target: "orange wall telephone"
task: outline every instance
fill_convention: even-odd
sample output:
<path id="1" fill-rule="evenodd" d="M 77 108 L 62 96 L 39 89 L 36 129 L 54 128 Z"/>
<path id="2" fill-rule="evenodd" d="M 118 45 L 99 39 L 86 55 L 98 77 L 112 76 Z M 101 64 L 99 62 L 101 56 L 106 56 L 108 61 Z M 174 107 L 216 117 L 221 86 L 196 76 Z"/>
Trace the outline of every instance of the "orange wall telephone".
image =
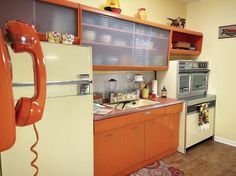
<path id="1" fill-rule="evenodd" d="M 44 59 L 42 49 L 36 32 L 32 25 L 27 24 L 17 21 L 9 21 L 6 25 L 6 35 L 12 40 L 11 46 L 15 53 L 26 52 L 31 54 L 33 58 L 34 76 L 35 87 L 34 96 L 31 98 L 20 98 L 17 103 L 14 109 L 14 102 L 12 84 L 12 76 L 10 59 L 4 39 L 0 29 L 0 152 L 9 149 L 13 145 L 14 145 L 16 133 L 15 130 L 16 126 L 24 126 L 36 123 L 38 121 L 42 118 L 42 116 L 45 104 L 46 94 L 46 72 Z"/>

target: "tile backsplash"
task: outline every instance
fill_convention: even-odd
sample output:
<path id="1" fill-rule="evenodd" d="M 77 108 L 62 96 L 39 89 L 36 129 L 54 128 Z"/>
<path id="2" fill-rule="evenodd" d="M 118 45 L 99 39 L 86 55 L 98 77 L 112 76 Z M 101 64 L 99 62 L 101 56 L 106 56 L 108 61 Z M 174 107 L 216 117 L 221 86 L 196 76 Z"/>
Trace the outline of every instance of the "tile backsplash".
<path id="1" fill-rule="evenodd" d="M 145 82 L 153 80 L 154 76 L 154 72 L 152 71 L 147 71 L 143 72 L 139 71 L 135 72 L 121 71 L 114 72 L 113 70 L 112 72 L 108 71 L 104 72 L 100 71 L 96 71 L 93 75 L 93 91 L 95 92 L 99 92 L 103 93 L 103 98 L 106 99 L 108 98 L 109 88 L 109 80 L 113 78 L 113 79 L 117 80 L 116 90 L 119 91 L 123 91 L 132 90 L 134 87 L 134 75 L 137 74 L 142 74 Z"/>

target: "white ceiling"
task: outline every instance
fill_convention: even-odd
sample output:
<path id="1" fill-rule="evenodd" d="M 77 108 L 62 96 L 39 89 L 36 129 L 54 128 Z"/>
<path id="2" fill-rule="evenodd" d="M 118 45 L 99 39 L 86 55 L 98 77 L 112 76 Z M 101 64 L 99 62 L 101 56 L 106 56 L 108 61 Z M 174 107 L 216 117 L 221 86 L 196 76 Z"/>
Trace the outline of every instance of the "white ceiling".
<path id="1" fill-rule="evenodd" d="M 189 3 L 194 2 L 199 0 L 179 0 L 179 1 L 187 3 Z"/>

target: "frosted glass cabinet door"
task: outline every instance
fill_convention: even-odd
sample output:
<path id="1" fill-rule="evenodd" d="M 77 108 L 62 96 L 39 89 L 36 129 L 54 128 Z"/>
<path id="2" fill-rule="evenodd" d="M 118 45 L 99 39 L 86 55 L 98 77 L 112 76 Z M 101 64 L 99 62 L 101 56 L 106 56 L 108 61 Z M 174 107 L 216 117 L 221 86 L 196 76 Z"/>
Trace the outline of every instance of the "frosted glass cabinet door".
<path id="1" fill-rule="evenodd" d="M 82 44 L 88 46 L 92 46 L 93 50 L 93 65 L 128 65 L 131 63 L 128 61 L 132 60 L 133 48 L 133 32 L 134 24 L 135 23 L 103 15 L 93 13 L 89 12 L 83 12 L 82 21 Z"/>
<path id="2" fill-rule="evenodd" d="M 117 66 L 137 66 L 144 67 L 153 66 L 151 67 L 160 66 L 166 66 L 167 64 L 169 40 L 169 35 L 170 31 L 157 28 L 137 23 L 131 21 L 123 20 L 113 17 L 95 13 L 86 11 L 82 11 L 82 46 L 92 46 L 93 50 L 93 64 L 95 65 L 110 66 L 108 65 Z"/>
<path id="3" fill-rule="evenodd" d="M 166 66 L 167 64 L 169 41 L 169 31 L 154 27 L 141 24 L 137 23 L 135 23 L 135 32 L 134 39 L 135 37 L 134 44 L 134 55 L 136 62 L 137 65 L 142 66 Z"/>

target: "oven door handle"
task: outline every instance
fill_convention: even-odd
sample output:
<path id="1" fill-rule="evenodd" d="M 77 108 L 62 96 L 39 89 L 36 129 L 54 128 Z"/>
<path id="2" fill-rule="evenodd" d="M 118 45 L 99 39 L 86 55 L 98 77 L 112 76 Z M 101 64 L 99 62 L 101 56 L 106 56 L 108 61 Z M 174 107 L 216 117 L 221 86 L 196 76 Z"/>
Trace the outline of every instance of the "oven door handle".
<path id="1" fill-rule="evenodd" d="M 199 107 L 203 105 L 209 105 L 211 103 L 203 103 L 195 106 L 198 107 Z"/>
<path id="2" fill-rule="evenodd" d="M 189 87 L 183 87 L 180 89 L 185 90 L 189 90 Z"/>
<path id="3" fill-rule="evenodd" d="M 205 88 L 205 85 L 197 85 L 194 87 L 199 88 Z"/>

